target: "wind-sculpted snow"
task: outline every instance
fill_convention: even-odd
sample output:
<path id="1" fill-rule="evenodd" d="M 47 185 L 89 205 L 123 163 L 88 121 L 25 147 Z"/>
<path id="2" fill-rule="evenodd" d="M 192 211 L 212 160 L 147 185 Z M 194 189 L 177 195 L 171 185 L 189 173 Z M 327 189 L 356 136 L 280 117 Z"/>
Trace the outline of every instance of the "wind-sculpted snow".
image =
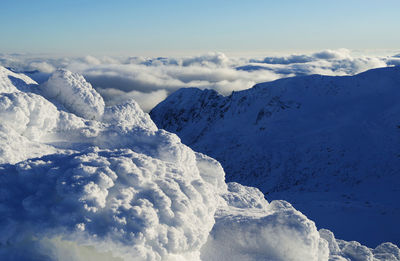
<path id="1" fill-rule="evenodd" d="M 144 260 L 157 260 L 166 258 L 171 255 L 185 253 L 188 257 L 196 253 L 205 242 L 214 221 L 213 215 L 217 204 L 213 187 L 202 180 L 194 161 L 180 166 L 176 164 L 159 160 L 127 149 L 115 150 L 102 150 L 94 148 L 70 155 L 54 155 L 22 162 L 12 166 L 5 166 L 0 170 L 2 203 L 1 214 L 3 218 L 1 242 L 5 244 L 20 244 L 22 239 L 28 245 L 45 238 L 52 238 L 62 236 L 62 240 L 75 242 L 80 245 L 93 245 L 100 252 L 112 252 L 115 257 Z M 5 247 L 6 254 L 17 255 Z"/>
<path id="2" fill-rule="evenodd" d="M 182 144 L 176 135 L 158 129 L 146 113 L 141 110 L 135 101 L 131 100 L 119 105 L 104 108 L 104 113 L 96 114 L 104 104 L 95 98 L 84 107 L 73 107 L 73 114 L 68 108 L 74 100 L 91 93 L 98 97 L 80 75 L 73 75 L 79 82 L 66 80 L 72 74 L 64 71 L 62 85 L 53 88 L 70 88 L 62 98 L 57 96 L 47 100 L 49 90 L 45 91 L 35 83 L 0 67 L 3 84 L 0 96 L 0 229 L 0 260 L 15 261 L 81 261 L 96 260 L 100 261 L 165 260 L 262 260 L 285 261 L 289 260 L 312 261 L 350 257 L 354 260 L 359 260 L 365 256 L 382 258 L 377 260 L 399 260 L 398 247 L 387 242 L 373 250 L 356 243 L 336 240 L 331 232 L 318 233 L 315 224 L 285 201 L 273 201 L 269 204 L 258 189 L 244 186 L 237 183 L 225 183 L 223 169 L 217 161 Z M 69 95 L 71 90 L 76 90 L 76 95 Z M 332 244 L 336 244 L 338 249 L 333 249 Z M 60 71 L 53 78 L 60 77 Z"/>
<path id="3" fill-rule="evenodd" d="M 0 168 L 1 225 L 2 231 L 0 250 L 1 260 L 58 260 L 63 249 L 70 244 L 76 245 L 77 251 L 69 256 L 74 260 L 85 260 L 82 247 L 93 247 L 86 251 L 107 253 L 111 256 L 128 260 L 158 260 L 177 257 L 192 259 L 198 258 L 200 248 L 205 242 L 214 223 L 214 213 L 218 205 L 219 197 L 218 191 L 224 188 L 223 171 L 219 164 L 205 156 L 197 156 L 174 135 L 157 129 L 147 114 L 143 113 L 134 101 L 104 109 L 104 122 L 86 120 L 63 110 L 58 110 L 56 106 L 38 94 L 17 91 L 1 94 L 0 107 L 2 147 L 1 162 L 6 164 Z M 82 85 L 83 77 L 75 75 L 81 82 L 72 82 L 70 88 L 80 93 L 93 91 L 89 85 Z M 53 100 L 70 105 L 76 97 L 67 95 Z M 78 107 L 74 110 L 79 116 L 92 109 L 89 102 L 85 108 Z M 197 162 L 201 162 L 202 170 L 197 167 Z M 37 145 L 36 150 L 31 148 L 31 144 Z M 21 144 L 19 139 L 23 139 L 27 144 Z M 203 180 L 202 175 L 209 175 Z M 22 251 L 21 246 L 29 251 Z M 67 71 L 62 74 L 71 75 Z"/>
<path id="4" fill-rule="evenodd" d="M 248 90 L 236 92 L 229 96 L 223 96 L 212 90 L 201 90 L 194 88 L 181 89 L 170 96 L 151 111 L 150 115 L 158 127 L 178 134 L 184 143 L 196 150 L 216 158 L 222 164 L 227 175 L 227 180 L 258 187 L 272 199 L 285 199 L 310 217 L 347 239 L 365 240 L 371 247 L 387 239 L 400 244 L 400 229 L 393 229 L 400 218 L 400 206 L 398 202 L 400 182 L 400 150 L 398 145 L 400 141 L 400 106 L 398 100 L 400 96 L 400 66 L 373 70 L 349 77 L 333 77 L 316 75 L 290 78 L 259 84 Z M 370 227 L 372 221 L 380 225 Z"/>
<path id="5" fill-rule="evenodd" d="M 69 111 L 81 117 L 88 119 L 100 119 L 104 111 L 104 103 L 103 99 L 81 75 L 72 73 L 66 70 L 56 70 L 49 79 L 49 80 L 40 86 L 42 94 L 47 98 L 61 104 L 63 106 Z"/>
<path id="6" fill-rule="evenodd" d="M 113 105 L 115 106 L 106 107 L 104 113 L 103 117 L 103 121 L 113 125 L 120 125 L 125 126 L 129 128 L 136 127 L 140 127 L 144 129 L 147 129 L 155 131 L 157 128 L 155 124 L 151 121 L 150 116 L 142 111 L 137 103 L 132 99 L 127 101 L 126 101 L 121 104 Z"/>
<path id="7" fill-rule="evenodd" d="M 226 199 L 226 206 L 219 209 L 216 215 L 216 222 L 210 234 L 209 239 L 202 252 L 202 257 L 206 260 L 288 260 L 327 260 L 329 255 L 329 251 L 325 240 L 321 239 L 316 229 L 315 224 L 293 208 L 290 204 L 284 201 L 272 201 L 270 205 L 264 198 L 262 193 L 254 188 L 242 186 L 236 183 L 229 183 L 229 188 L 228 192 L 222 196 Z"/>
<path id="8" fill-rule="evenodd" d="M 31 93 L 15 92 L 12 93 L 0 93 L 0 116 L 1 120 L 0 125 L 1 130 L 0 135 L 0 163 L 4 163 L 8 162 L 13 163 L 32 157 L 41 156 L 46 154 L 53 153 L 57 151 L 56 147 L 49 146 L 45 143 L 39 141 L 50 138 L 52 131 L 57 129 L 57 125 L 64 125 L 59 112 L 56 107 L 40 96 Z"/>

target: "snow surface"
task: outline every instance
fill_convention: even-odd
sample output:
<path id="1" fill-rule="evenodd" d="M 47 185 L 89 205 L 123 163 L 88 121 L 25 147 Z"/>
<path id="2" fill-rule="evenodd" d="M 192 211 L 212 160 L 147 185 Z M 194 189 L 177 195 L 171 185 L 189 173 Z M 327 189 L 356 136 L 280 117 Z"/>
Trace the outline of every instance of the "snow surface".
<path id="1" fill-rule="evenodd" d="M 46 82 L 40 86 L 43 96 L 50 100 L 58 102 L 65 107 L 68 111 L 86 119 L 100 119 L 103 113 L 105 104 L 102 97 L 92 87 L 90 83 L 86 82 L 83 76 L 63 69 L 59 69 L 54 72 L 47 82 Z"/>
<path id="2" fill-rule="evenodd" d="M 336 240 L 331 232 L 325 230 L 318 232 L 314 223 L 285 201 L 273 201 L 269 203 L 258 189 L 224 181 L 224 171 L 217 161 L 182 144 L 177 136 L 157 128 L 147 115 L 132 100 L 124 104 L 105 108 L 103 113 L 96 114 L 104 103 L 94 104 L 97 99 L 89 99 L 87 106 L 78 106 L 69 111 L 69 106 L 86 93 L 97 97 L 81 76 L 73 75 L 78 81 L 68 81 L 73 74 L 56 72 L 49 82 L 60 82 L 63 95 L 47 100 L 49 91 L 21 76 L 0 67 L 1 90 L 0 97 L 0 212 L 0 260 L 61 260 L 244 260 L 374 260 L 400 260 L 398 247 L 387 242 L 372 250 L 355 242 Z M 19 87 L 12 83 L 17 79 Z"/>
<path id="3" fill-rule="evenodd" d="M 152 110 L 150 114 L 157 126 L 178 134 L 185 144 L 220 161 L 226 172 L 228 181 L 236 181 L 242 184 L 258 187 L 271 199 L 285 199 L 319 224 L 332 230 L 341 237 L 349 240 L 355 239 L 371 246 L 387 240 L 400 244 L 400 231 L 397 224 L 400 219 L 400 205 L 398 199 L 400 195 L 400 122 L 399 118 L 400 112 L 400 66 L 372 70 L 351 77 L 333 77 L 317 75 L 290 78 L 259 84 L 248 90 L 233 93 L 229 96 L 223 96 L 212 90 L 182 89 L 174 93 Z"/>

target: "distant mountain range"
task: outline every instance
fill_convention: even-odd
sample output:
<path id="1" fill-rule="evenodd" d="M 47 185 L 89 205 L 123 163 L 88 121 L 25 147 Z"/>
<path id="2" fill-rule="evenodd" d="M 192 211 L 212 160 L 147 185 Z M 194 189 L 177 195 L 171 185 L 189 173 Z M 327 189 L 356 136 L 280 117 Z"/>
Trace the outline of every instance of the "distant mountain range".
<path id="1" fill-rule="evenodd" d="M 388 67 L 369 71 L 353 76 L 334 77 L 317 75 L 301 76 L 258 84 L 250 89 L 233 93 L 229 96 L 223 96 L 212 90 L 202 90 L 194 88 L 180 89 L 154 108 L 150 115 L 159 128 L 178 134 L 182 141 L 193 149 L 211 156 L 218 160 L 224 168 L 227 180 L 257 187 L 271 199 L 285 199 L 319 224 L 332 230 L 341 238 L 354 239 L 373 246 L 385 239 L 400 244 L 400 231 L 397 227 L 400 219 L 400 117 L 400 67 Z"/>

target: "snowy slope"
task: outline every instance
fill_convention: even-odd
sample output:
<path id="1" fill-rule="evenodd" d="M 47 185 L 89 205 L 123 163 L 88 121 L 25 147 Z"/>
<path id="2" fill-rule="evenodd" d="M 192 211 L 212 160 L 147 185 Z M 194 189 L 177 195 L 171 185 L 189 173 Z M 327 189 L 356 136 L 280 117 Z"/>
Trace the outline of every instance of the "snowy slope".
<path id="1" fill-rule="evenodd" d="M 151 111 L 151 116 L 157 126 L 178 134 L 185 144 L 220 161 L 227 175 L 227 180 L 257 187 L 273 199 L 284 199 L 325 227 L 332 229 L 338 235 L 347 239 L 353 238 L 372 246 L 384 240 L 400 242 L 400 229 L 396 229 L 400 216 L 400 205 L 398 201 L 400 194 L 400 102 L 400 66 L 371 70 L 354 76 L 344 77 L 334 77 L 315 75 L 289 78 L 255 85 L 253 88 L 224 97 L 212 90 L 182 89 L 171 95 Z"/>
<path id="2" fill-rule="evenodd" d="M 120 105 L 104 108 L 104 113 L 97 109 L 103 106 L 98 96 L 82 77 L 68 72 L 54 74 L 44 88 L 0 67 L 1 88 L 0 93 L 0 178 L 0 260 L 16 261 L 49 260 L 213 260 L 277 260 L 281 261 L 374 260 L 400 260 L 400 249 L 391 243 L 385 243 L 374 249 L 370 249 L 355 242 L 336 240 L 331 232 L 326 230 L 317 231 L 315 224 L 285 201 L 267 201 L 258 189 L 224 181 L 224 171 L 218 162 L 203 154 L 195 152 L 181 143 L 176 135 L 158 129 L 147 114 L 132 100 Z M 60 83 L 62 96 L 51 97 L 54 104 L 45 98 L 50 91 L 49 82 Z M 87 105 L 73 107 L 74 114 L 67 108 L 82 97 L 94 97 Z M 92 115 L 93 111 L 99 112 L 92 121 L 78 116 Z"/>

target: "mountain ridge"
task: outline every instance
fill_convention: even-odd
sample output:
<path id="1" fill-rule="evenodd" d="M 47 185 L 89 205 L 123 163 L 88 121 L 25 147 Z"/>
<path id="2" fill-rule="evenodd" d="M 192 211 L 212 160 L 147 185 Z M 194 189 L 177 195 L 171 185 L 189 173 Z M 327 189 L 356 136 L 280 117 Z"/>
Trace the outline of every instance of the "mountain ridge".
<path id="1" fill-rule="evenodd" d="M 400 207 L 393 197 L 398 197 L 400 165 L 400 151 L 398 147 L 400 140 L 400 107 L 397 100 L 400 95 L 400 67 L 387 67 L 367 71 L 354 76 L 330 76 L 314 75 L 293 77 L 257 84 L 252 88 L 223 96 L 214 91 L 206 90 L 182 89 L 171 95 L 149 113 L 158 127 L 178 134 L 183 142 L 195 150 L 211 156 L 220 161 L 225 170 L 227 180 L 257 187 L 270 197 L 276 199 L 287 199 L 300 209 L 325 226 L 331 228 L 345 238 L 351 237 L 346 231 L 353 225 L 361 229 L 368 226 L 368 220 L 349 225 L 332 220 L 332 215 L 339 219 L 358 214 L 355 210 L 341 216 L 339 211 L 333 215 L 331 211 L 355 205 L 360 213 L 368 213 L 378 220 L 383 220 L 387 223 L 381 233 L 376 229 L 380 237 L 384 237 L 386 232 L 393 239 L 400 239 L 400 231 L 391 231 L 390 227 L 395 225 L 395 218 L 400 216 Z M 318 206 L 323 200 L 333 204 L 344 197 L 350 203 L 318 210 Z M 383 218 L 374 212 L 378 210 L 383 213 L 392 213 Z M 367 206 L 365 202 L 375 202 L 377 209 Z M 374 245 L 377 241 L 370 237 L 367 242 Z M 322 199 L 313 201 L 313 197 L 318 197 L 318 191 Z M 368 195 L 368 190 L 377 196 Z"/>

